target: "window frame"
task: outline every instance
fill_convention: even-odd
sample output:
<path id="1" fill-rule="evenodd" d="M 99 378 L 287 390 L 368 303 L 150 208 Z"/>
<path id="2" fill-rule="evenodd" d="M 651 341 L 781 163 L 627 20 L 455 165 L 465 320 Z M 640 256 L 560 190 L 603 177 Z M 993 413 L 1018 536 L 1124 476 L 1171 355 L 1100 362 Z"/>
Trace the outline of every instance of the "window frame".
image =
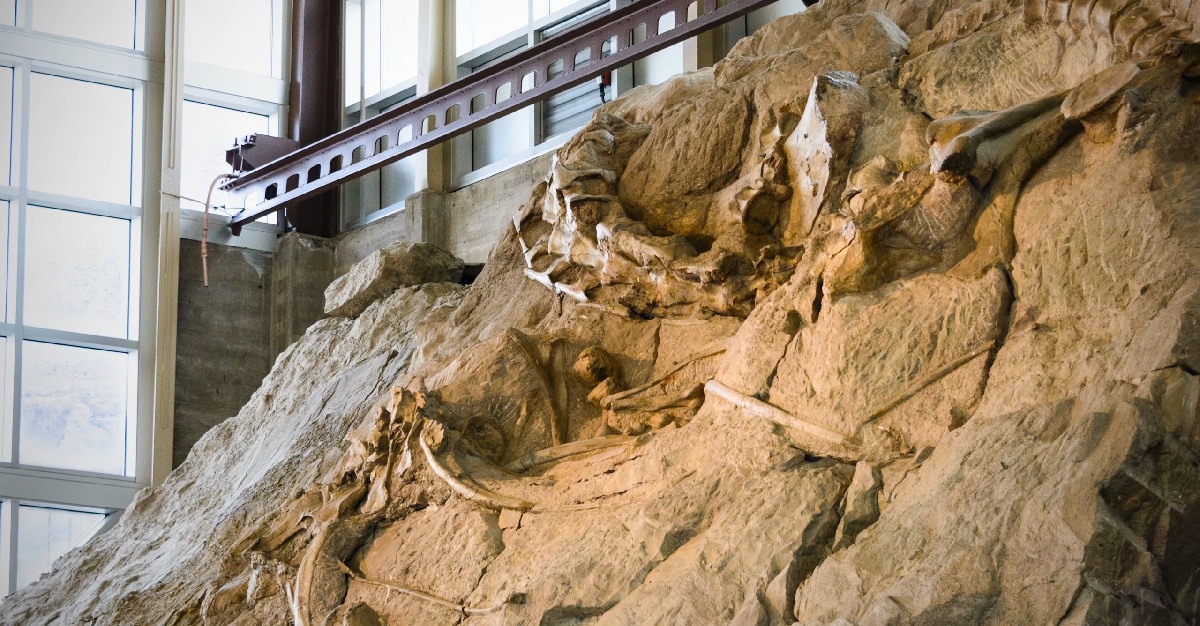
<path id="1" fill-rule="evenodd" d="M 169 415 L 160 414 L 156 397 L 165 375 L 157 349 L 161 300 L 158 294 L 162 245 L 160 230 L 164 65 L 167 5 L 178 0 L 136 0 L 135 50 L 33 31 L 27 2 L 18 2 L 17 26 L 0 26 L 4 38 L 0 64 L 13 68 L 13 97 L 10 184 L 0 186 L 0 199 L 9 202 L 7 309 L 14 313 L 0 322 L 0 333 L 8 338 L 8 348 L 3 355 L 6 370 L 1 424 L 6 430 L 0 439 L 7 455 L 0 464 L 0 498 L 9 504 L 0 524 L 0 598 L 15 590 L 17 525 L 15 521 L 21 502 L 69 510 L 114 513 L 127 508 L 139 490 L 163 478 L 162 432 L 170 433 Z M 20 407 L 21 347 L 26 340 L 76 347 L 106 350 L 130 355 L 127 394 L 126 476 L 20 464 Z M 128 339 L 38 328 L 24 324 L 23 311 L 27 215 L 30 205 L 129 221 Z M 117 204 L 28 189 L 29 130 L 32 74 L 37 73 L 132 90 L 130 204 Z"/>
<path id="2" fill-rule="evenodd" d="M 18 556 L 17 539 L 20 529 L 19 514 L 22 506 L 62 511 L 104 515 L 104 517 L 88 537 L 68 550 L 72 549 L 107 531 L 120 519 L 121 512 L 102 508 L 67 504 L 61 504 L 26 498 L 5 498 L 0 498 L 0 554 L 0 598 L 11 593 L 17 589 L 18 569 Z"/>
<path id="3" fill-rule="evenodd" d="M 0 29 L 17 32 L 54 41 L 66 42 L 70 45 L 99 48 L 103 50 L 124 52 L 142 56 L 147 52 L 148 22 L 147 17 L 148 5 L 154 0 L 134 0 L 134 45 L 130 47 L 109 45 L 89 40 L 54 34 L 33 29 L 32 20 L 36 7 L 31 12 L 31 7 L 35 7 L 38 0 L 16 0 L 16 14 L 13 26 L 0 25 Z"/>
<path id="4" fill-rule="evenodd" d="M 183 59 L 182 94 L 179 111 L 182 116 L 183 100 L 268 116 L 269 135 L 286 136 L 286 126 L 289 113 L 289 83 L 291 76 L 290 57 L 291 53 L 293 0 L 272 0 L 272 76 L 265 76 L 216 65 L 186 59 L 183 45 L 178 52 Z M 242 237 L 233 237 L 227 228 L 221 228 L 231 221 L 226 215 L 210 214 L 208 240 L 217 244 L 273 252 L 275 239 L 284 225 L 262 221 L 244 225 Z M 181 239 L 200 240 L 203 236 L 203 212 L 181 204 L 180 213 L 180 235 Z"/>

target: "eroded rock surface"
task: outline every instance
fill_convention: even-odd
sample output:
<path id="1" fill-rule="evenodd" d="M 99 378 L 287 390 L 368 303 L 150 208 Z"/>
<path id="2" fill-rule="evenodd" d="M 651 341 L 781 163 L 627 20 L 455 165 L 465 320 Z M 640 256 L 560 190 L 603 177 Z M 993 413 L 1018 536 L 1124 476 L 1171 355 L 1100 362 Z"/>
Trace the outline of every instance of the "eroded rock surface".
<path id="1" fill-rule="evenodd" d="M 592 625 L 703 624 L 841 626 L 1195 624 L 1200 617 L 1200 277 L 1200 3 L 1181 0 L 827 0 L 808 12 L 780 19 L 742 42 L 714 68 L 636 90 L 607 105 L 566 145 L 494 248 L 484 273 L 467 289 L 442 272 L 394 285 L 318 325 L 286 353 L 243 413 L 209 434 L 164 485 L 144 492 L 115 529 L 61 559 L 52 573 L 0 605 L 0 624 Z M 364 264 L 344 281 L 369 286 L 375 274 Z"/>
<path id="2" fill-rule="evenodd" d="M 339 317 L 357 317 L 373 303 L 390 294 L 400 287 L 442 282 L 457 283 L 461 278 L 464 267 L 463 261 L 435 245 L 426 243 L 396 242 L 371 254 L 351 268 L 347 273 L 333 281 L 325 291 L 325 314 Z"/>

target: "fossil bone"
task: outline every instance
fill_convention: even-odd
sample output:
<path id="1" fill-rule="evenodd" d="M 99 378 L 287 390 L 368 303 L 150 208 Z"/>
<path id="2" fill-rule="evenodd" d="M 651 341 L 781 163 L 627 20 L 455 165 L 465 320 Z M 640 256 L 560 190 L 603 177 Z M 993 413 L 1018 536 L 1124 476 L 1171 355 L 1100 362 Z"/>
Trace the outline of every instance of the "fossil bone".
<path id="1" fill-rule="evenodd" d="M 983 142 L 1008 132 L 1039 117 L 1062 103 L 1064 95 L 1055 95 L 994 113 L 961 112 L 932 122 L 927 130 L 930 147 L 930 168 L 933 173 L 946 172 L 966 177 L 973 174 L 978 164 L 977 151 Z"/>
<path id="2" fill-rule="evenodd" d="M 424 433 L 426 426 L 422 425 L 423 434 L 418 436 L 419 444 L 424 454 L 427 463 L 433 473 L 457 493 L 468 500 L 478 503 L 487 508 L 498 510 L 509 509 L 521 511 L 528 511 L 535 507 L 533 503 L 521 499 L 494 493 L 481 487 L 469 485 L 465 480 L 456 476 L 440 461 L 428 442 Z"/>
<path id="3" fill-rule="evenodd" d="M 853 450 L 861 442 L 809 421 L 797 417 L 770 404 L 737 391 L 714 379 L 704 385 L 706 395 L 714 396 L 731 404 L 742 411 L 780 425 L 803 433 L 819 441 L 826 450 L 831 450 L 830 454 L 837 456 Z M 814 452 L 825 452 L 825 450 L 814 450 Z"/>
<path id="4" fill-rule="evenodd" d="M 614 447 L 631 444 L 637 441 L 636 437 L 617 435 L 610 435 L 601 437 L 576 441 L 565 444 L 544 449 L 525 456 L 508 464 L 505 468 L 511 471 L 520 473 L 541 465 L 550 463 L 574 456 L 585 454 Z"/>
<path id="5" fill-rule="evenodd" d="M 520 604 L 524 602 L 524 594 L 515 593 L 488 607 L 471 607 L 465 604 L 458 603 L 439 596 L 395 583 L 371 579 L 352 569 L 340 561 L 336 561 L 338 569 L 353 579 L 390 590 L 456 611 L 466 617 L 488 615 L 498 612 L 508 605 L 513 604 Z"/>

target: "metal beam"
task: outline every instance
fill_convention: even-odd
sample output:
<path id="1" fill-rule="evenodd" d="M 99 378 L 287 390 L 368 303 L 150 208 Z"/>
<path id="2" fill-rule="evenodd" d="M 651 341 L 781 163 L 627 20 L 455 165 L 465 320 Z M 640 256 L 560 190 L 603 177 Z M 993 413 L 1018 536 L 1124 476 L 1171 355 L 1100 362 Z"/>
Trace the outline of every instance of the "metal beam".
<path id="1" fill-rule="evenodd" d="M 414 98 L 401 107 L 344 130 L 236 178 L 223 186 L 234 203 L 255 199 L 229 223 L 235 235 L 240 227 L 276 210 L 281 206 L 296 203 L 390 164 L 684 40 L 777 0 L 726 0 L 720 7 L 717 0 L 640 0 L 545 41 L 439 89 Z M 673 13 L 675 27 L 659 32 L 660 17 Z M 611 42 L 611 55 L 600 57 L 605 42 Z M 689 21 L 687 16 L 692 5 L 703 8 Z M 550 71 L 561 72 L 548 78 Z"/>

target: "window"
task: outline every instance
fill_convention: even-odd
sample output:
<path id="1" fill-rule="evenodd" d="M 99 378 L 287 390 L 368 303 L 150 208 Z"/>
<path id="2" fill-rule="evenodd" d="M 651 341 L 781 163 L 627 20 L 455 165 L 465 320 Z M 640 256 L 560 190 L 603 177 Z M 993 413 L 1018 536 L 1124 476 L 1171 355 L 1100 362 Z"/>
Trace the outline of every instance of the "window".
<path id="1" fill-rule="evenodd" d="M 118 47 L 134 48 L 136 44 L 136 0 L 24 0 L 30 2 L 31 26 L 33 30 L 55 35 L 80 39 Z M 16 2 L 7 2 L 11 7 Z"/>
<path id="2" fill-rule="evenodd" d="M 456 54 L 462 55 L 520 29 L 529 24 L 532 16 L 532 4 L 547 5 L 545 0 L 462 0 L 456 3 Z"/>
<path id="3" fill-rule="evenodd" d="M 181 117 L 181 181 L 180 204 L 184 212 L 184 232 L 197 238 L 200 233 L 199 220 L 211 183 L 218 175 L 231 173 L 231 166 L 225 162 L 225 153 L 236 141 L 252 134 L 281 135 L 281 120 L 287 100 L 285 41 L 288 3 L 283 0 L 205 0 L 187 2 L 185 18 L 185 49 L 184 104 Z M 217 222 L 240 211 L 243 206 L 226 206 L 226 195 L 216 190 L 212 199 L 214 215 L 219 216 Z M 257 221 L 267 224 L 276 224 L 276 215 L 272 214 Z"/>
<path id="4" fill-rule="evenodd" d="M 601 0 L 457 0 L 456 5 L 455 44 L 459 77 L 464 76 L 542 40 L 553 36 L 605 13 L 610 9 L 610 3 Z M 475 176 L 483 176 L 547 149 L 546 140 L 562 136 L 582 126 L 602 101 L 596 84 L 584 84 L 561 93 L 541 104 L 530 106 L 480 127 L 454 143 L 455 176 L 459 185 L 466 184 Z"/>
<path id="5" fill-rule="evenodd" d="M 14 502 L 5 500 L 0 503 L 0 544 L 15 545 L 15 586 L 8 581 L 11 570 L 8 566 L 0 570 L 0 581 L 5 589 L 22 587 L 33 582 L 50 569 L 55 560 L 73 548 L 79 546 L 97 533 L 106 521 L 107 515 L 103 512 L 78 508 L 67 508 L 31 502 Z M 0 550 L 2 556 L 11 556 Z M 6 564 L 12 561 L 4 560 Z"/>
<path id="6" fill-rule="evenodd" d="M 136 204 L 134 163 L 140 163 L 133 120 L 139 118 L 137 89 L 34 71 L 30 63 L 8 72 L 21 78 L 27 90 L 14 89 L 14 100 L 28 108 L 27 141 L 11 150 L 23 184 L 6 187 L 2 199 L 4 255 L 2 283 L 6 285 L 4 321 L 0 325 L 4 355 L 5 414 L 0 459 L 13 469 L 48 468 L 124 478 L 136 478 L 137 364 L 139 325 L 140 212 Z M 7 131 L 11 136 L 12 118 L 9 114 Z"/>
<path id="7" fill-rule="evenodd" d="M 417 57 L 421 34 L 419 30 L 419 0 L 346 0 L 344 52 L 345 100 L 345 125 L 349 126 L 395 108 L 416 95 Z M 343 185 L 341 222 L 344 229 L 365 223 L 403 209 L 406 197 L 418 190 L 423 171 L 421 155 L 415 155 Z"/>
<path id="8" fill-rule="evenodd" d="M 282 47 L 280 34 L 282 26 L 282 5 L 276 0 L 201 0 L 187 3 L 185 19 L 185 58 L 190 61 L 262 76 L 281 76 Z"/>
<path id="9" fill-rule="evenodd" d="M 126 205 L 131 204 L 133 160 L 133 90 L 34 72 L 30 84 L 28 184 L 32 190 Z"/>
<path id="10" fill-rule="evenodd" d="M 418 0 L 347 0 L 345 19 L 345 103 L 349 105 L 370 99 L 385 91 L 416 79 L 417 71 L 418 34 Z M 365 1 L 366 15 L 361 12 Z M 364 57 L 367 64 L 361 64 Z"/>
<path id="11" fill-rule="evenodd" d="M 64 552 L 91 537 L 109 515 L 126 507 L 139 489 L 151 483 L 154 428 L 153 383 L 158 373 L 149 358 L 157 321 L 142 314 L 143 293 L 156 293 L 156 275 L 143 273 L 142 245 L 157 245 L 158 228 L 144 229 L 143 211 L 159 211 L 157 187 L 145 193 L 146 171 L 161 168 L 160 148 L 144 149 L 145 138 L 162 132 L 162 109 L 147 110 L 148 94 L 162 89 L 146 82 L 160 62 L 142 52 L 146 5 L 158 6 L 154 0 L 26 0 L 0 3 L 0 21 L 11 24 L 0 44 L 0 287 L 0 556 L 0 596 L 36 579 Z"/>

